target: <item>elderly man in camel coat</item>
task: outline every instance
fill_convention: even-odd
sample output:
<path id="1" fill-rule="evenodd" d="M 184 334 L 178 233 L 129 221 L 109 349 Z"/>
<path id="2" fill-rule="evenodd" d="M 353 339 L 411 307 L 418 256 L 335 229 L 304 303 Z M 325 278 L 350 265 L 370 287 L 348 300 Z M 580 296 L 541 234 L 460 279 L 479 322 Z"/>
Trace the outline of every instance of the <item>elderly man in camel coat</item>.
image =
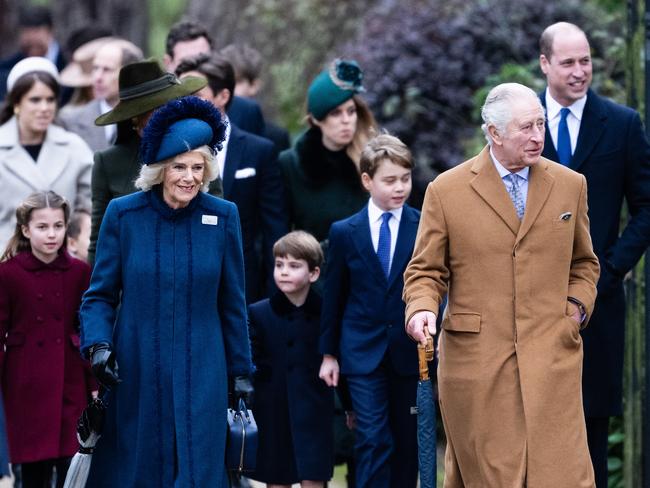
<path id="1" fill-rule="evenodd" d="M 427 189 L 413 257 L 406 270 L 404 293 L 408 334 L 415 340 L 424 341 L 423 328 L 435 334 L 435 318 L 445 294 L 449 294 L 440 339 L 438 380 L 441 411 L 448 442 L 445 460 L 445 488 L 569 488 L 594 487 L 594 476 L 587 445 L 581 390 L 582 342 L 579 329 L 586 326 L 595 300 L 599 266 L 592 248 L 587 211 L 587 188 L 584 176 L 541 157 L 544 143 L 545 116 L 535 92 L 521 85 L 509 83 L 491 89 L 482 111 L 488 145 L 479 155 L 439 176 Z"/>

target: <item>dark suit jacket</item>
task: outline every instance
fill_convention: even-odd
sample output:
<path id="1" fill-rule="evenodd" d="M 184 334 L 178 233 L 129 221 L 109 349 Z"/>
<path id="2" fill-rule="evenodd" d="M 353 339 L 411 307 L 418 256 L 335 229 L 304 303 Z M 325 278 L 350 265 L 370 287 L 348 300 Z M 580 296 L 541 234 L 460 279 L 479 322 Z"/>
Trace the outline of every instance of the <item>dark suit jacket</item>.
<path id="1" fill-rule="evenodd" d="M 104 151 L 95 152 L 91 180 L 92 202 L 91 225 L 91 232 L 88 256 L 89 263 L 94 263 L 95 251 L 100 228 L 106 209 L 112 199 L 133 193 L 137 191 L 133 181 L 138 177 L 141 166 L 139 158 L 139 138 L 134 137 L 111 147 Z M 210 185 L 209 193 L 222 198 L 223 194 L 221 179 L 217 178 Z"/>
<path id="2" fill-rule="evenodd" d="M 272 245 L 288 231 L 287 215 L 283 183 L 277 161 L 277 155 L 272 142 L 242 130 L 233 123 L 227 147 L 226 158 L 223 176 L 223 188 L 224 198 L 237 204 L 240 216 L 246 277 L 247 303 L 254 301 L 260 297 L 264 277 L 272 281 Z M 256 249 L 256 243 L 261 237 L 262 257 L 261 264 Z M 262 276 L 262 262 L 266 273 Z"/>
<path id="3" fill-rule="evenodd" d="M 650 149 L 638 112 L 614 103 L 589 90 L 580 128 L 577 144 L 570 168 L 585 175 L 587 181 L 590 229 L 594 250 L 600 261 L 601 271 L 595 308 L 588 328 L 583 330 L 584 350 L 583 388 L 585 412 L 588 417 L 601 417 L 622 414 L 622 371 L 623 365 L 625 304 L 622 283 L 622 278 L 638 261 L 650 243 Z M 558 156 L 547 127 L 543 156 L 556 161 Z M 631 219 L 620 234 L 620 215 L 624 199 L 627 204 Z M 539 96 L 545 105 L 545 92 Z"/>
<path id="4" fill-rule="evenodd" d="M 234 96 L 228 109 L 227 114 L 231 122 L 238 127 L 243 130 L 259 136 L 264 136 L 265 124 L 262 112 L 258 103 L 253 99 Z"/>
<path id="5" fill-rule="evenodd" d="M 388 280 L 382 269 L 372 244 L 367 206 L 349 218 L 332 224 L 329 236 L 329 249 L 324 288 L 323 306 L 321 318 L 320 352 L 338 357 L 342 374 L 366 375 L 378 367 L 387 350 L 393 367 L 399 375 L 418 374 L 416 344 L 407 337 L 403 324 L 405 306 L 402 300 L 403 274 L 413 251 L 419 220 L 420 212 L 405 204 L 401 217 L 395 251 Z"/>

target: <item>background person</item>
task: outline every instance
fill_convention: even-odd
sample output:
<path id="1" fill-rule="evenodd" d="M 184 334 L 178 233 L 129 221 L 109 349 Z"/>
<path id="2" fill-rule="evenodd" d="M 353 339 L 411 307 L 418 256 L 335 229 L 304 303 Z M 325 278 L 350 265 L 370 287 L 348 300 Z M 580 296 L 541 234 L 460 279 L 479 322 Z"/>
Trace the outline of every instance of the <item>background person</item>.
<path id="1" fill-rule="evenodd" d="M 3 195 L 0 201 L 0 245 L 5 245 L 13 232 L 15 210 L 28 195 L 38 190 L 53 190 L 75 206 L 88 206 L 90 201 L 90 182 L 92 163 L 92 152 L 84 141 L 75 134 L 67 131 L 53 123 L 56 113 L 59 90 L 58 71 L 52 63 L 44 58 L 31 57 L 18 62 L 10 72 L 7 85 L 8 96 L 0 112 L 0 176 Z"/>
<path id="2" fill-rule="evenodd" d="M 547 111 L 548 123 L 543 155 L 584 175 L 589 189 L 588 198 L 591 236 L 601 269 L 595 308 L 589 327 L 582 332 L 584 347 L 582 386 L 589 446 L 598 488 L 608 487 L 608 429 L 610 416 L 622 415 L 622 396 L 625 318 L 625 300 L 623 278 L 636 264 L 650 244 L 650 149 L 638 112 L 599 96 L 591 90 L 592 68 L 590 47 L 585 33 L 575 25 L 562 22 L 546 27 L 540 38 L 540 64 L 549 86 L 539 97 Z M 621 212 L 624 200 L 628 209 L 629 219 L 625 227 L 620 230 Z"/>
<path id="3" fill-rule="evenodd" d="M 78 312 L 82 295 L 88 286 L 90 271 L 88 265 L 70 256 L 65 250 L 66 230 L 70 210 L 67 201 L 51 190 L 29 195 L 16 210 L 15 230 L 0 261 L 0 375 L 5 406 L 11 463 L 21 465 L 23 488 L 40 488 L 52 486 L 56 471 L 56 487 L 62 487 L 71 458 L 77 450 L 76 424 L 95 387 L 87 364 L 79 354 Z"/>
<path id="4" fill-rule="evenodd" d="M 213 151 L 219 149 L 226 129 L 220 114 L 212 105 L 195 97 L 185 97 L 168 103 L 154 113 L 144 130 L 141 147 L 143 166 L 135 185 L 142 191 L 111 201 L 102 224 L 90 287 L 83 300 L 80 314 L 83 334 L 82 352 L 90 356 L 94 373 L 102 384 L 112 388 L 102 436 L 94 453 L 88 485 L 95 487 L 138 486 L 167 486 L 228 487 L 225 465 L 226 415 L 228 378 L 233 378 L 235 397 L 244 396 L 249 404 L 252 388 L 248 375 L 252 373 L 245 301 L 243 259 L 238 213 L 234 204 L 207 194 L 209 182 L 217 176 Z"/>
<path id="5" fill-rule="evenodd" d="M 277 153 L 271 141 L 242 130 L 226 116 L 228 126 L 222 150 L 217 156 L 219 173 L 223 182 L 223 196 L 237 205 L 241 223 L 246 279 L 247 303 L 254 302 L 274 289 L 272 245 L 288 231 L 283 183 L 277 161 Z M 185 60 L 177 67 L 176 74 L 182 78 L 189 75 L 204 78 L 209 83 L 196 94 L 213 104 L 224 116 L 228 112 L 235 86 L 234 72 L 229 62 L 221 56 L 203 54 Z"/>
<path id="6" fill-rule="evenodd" d="M 67 236 L 67 250 L 70 255 L 85 262 L 88 262 L 88 249 L 90 240 L 91 220 L 91 212 L 86 208 L 76 208 L 72 213 L 69 220 Z"/>
<path id="7" fill-rule="evenodd" d="M 282 152 L 279 161 L 284 179 L 287 196 L 290 227 L 305 230 L 322 242 L 326 240 L 332 223 L 358 212 L 367 202 L 367 194 L 362 186 L 358 167 L 360 153 L 375 127 L 375 118 L 358 94 L 363 90 L 361 70 L 354 61 L 336 60 L 313 80 L 308 90 L 307 103 L 309 129 L 299 137 L 292 149 Z"/>

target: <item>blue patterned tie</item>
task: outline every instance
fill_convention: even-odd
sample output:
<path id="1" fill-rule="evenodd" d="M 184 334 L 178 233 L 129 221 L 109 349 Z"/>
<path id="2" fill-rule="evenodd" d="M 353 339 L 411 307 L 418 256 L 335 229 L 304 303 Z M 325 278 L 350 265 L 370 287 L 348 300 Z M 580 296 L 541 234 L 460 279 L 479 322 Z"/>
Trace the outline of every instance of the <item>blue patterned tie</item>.
<path id="1" fill-rule="evenodd" d="M 509 195 L 514 205 L 517 215 L 520 220 L 522 219 L 525 211 L 525 203 L 519 187 L 519 181 L 518 183 L 519 176 L 515 174 L 510 174 L 505 176 L 505 178 L 508 178 L 511 183 L 507 188 Z"/>
<path id="2" fill-rule="evenodd" d="M 378 259 L 387 278 L 389 276 L 390 266 L 391 231 L 388 223 L 392 215 L 389 211 L 382 214 L 382 222 L 380 228 L 377 252 Z"/>
<path id="3" fill-rule="evenodd" d="M 570 166 L 571 160 L 572 159 L 570 135 L 568 130 L 567 117 L 570 112 L 569 108 L 562 108 L 560 112 L 561 116 L 558 128 L 557 149 L 558 157 L 560 163 L 566 166 Z"/>

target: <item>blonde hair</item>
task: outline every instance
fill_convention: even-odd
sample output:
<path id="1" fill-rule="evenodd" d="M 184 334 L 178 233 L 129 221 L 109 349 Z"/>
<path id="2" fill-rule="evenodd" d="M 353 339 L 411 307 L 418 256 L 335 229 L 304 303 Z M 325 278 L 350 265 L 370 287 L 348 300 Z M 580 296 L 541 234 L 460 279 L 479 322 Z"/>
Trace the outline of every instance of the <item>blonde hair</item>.
<path id="1" fill-rule="evenodd" d="M 297 230 L 289 233 L 278 240 L 273 247 L 273 257 L 286 257 L 290 254 L 293 258 L 305 260 L 307 263 L 310 271 L 312 271 L 317 267 L 321 267 L 324 257 L 322 249 L 318 241 L 309 233 L 301 230 Z"/>
<path id="2" fill-rule="evenodd" d="M 411 151 L 408 148 L 400 139 L 387 133 L 383 133 L 376 136 L 369 140 L 361 153 L 360 164 L 360 173 L 366 173 L 372 178 L 383 160 L 387 159 L 400 166 L 407 169 L 413 169 L 413 163 Z"/>
<path id="3" fill-rule="evenodd" d="M 165 167 L 172 163 L 175 157 L 173 157 L 158 163 L 142 166 L 138 177 L 134 183 L 135 187 L 143 191 L 149 191 L 154 186 L 163 182 L 164 178 L 164 173 Z M 209 188 L 210 182 L 216 179 L 218 175 L 218 171 L 216 167 L 216 157 L 212 150 L 206 145 L 187 151 L 201 154 L 205 163 L 204 177 L 202 182 L 201 191 L 207 192 Z"/>
<path id="4" fill-rule="evenodd" d="M 31 250 L 30 240 L 23 233 L 23 226 L 27 226 L 30 222 L 33 211 L 45 208 L 62 209 L 64 214 L 64 222 L 67 226 L 69 220 L 70 210 L 69 204 L 65 198 L 52 191 L 43 191 L 33 193 L 26 198 L 17 208 L 15 213 L 16 217 L 16 224 L 14 232 L 0 258 L 0 263 L 10 259 L 20 252 Z M 67 247 L 67 235 L 62 247 Z"/>

